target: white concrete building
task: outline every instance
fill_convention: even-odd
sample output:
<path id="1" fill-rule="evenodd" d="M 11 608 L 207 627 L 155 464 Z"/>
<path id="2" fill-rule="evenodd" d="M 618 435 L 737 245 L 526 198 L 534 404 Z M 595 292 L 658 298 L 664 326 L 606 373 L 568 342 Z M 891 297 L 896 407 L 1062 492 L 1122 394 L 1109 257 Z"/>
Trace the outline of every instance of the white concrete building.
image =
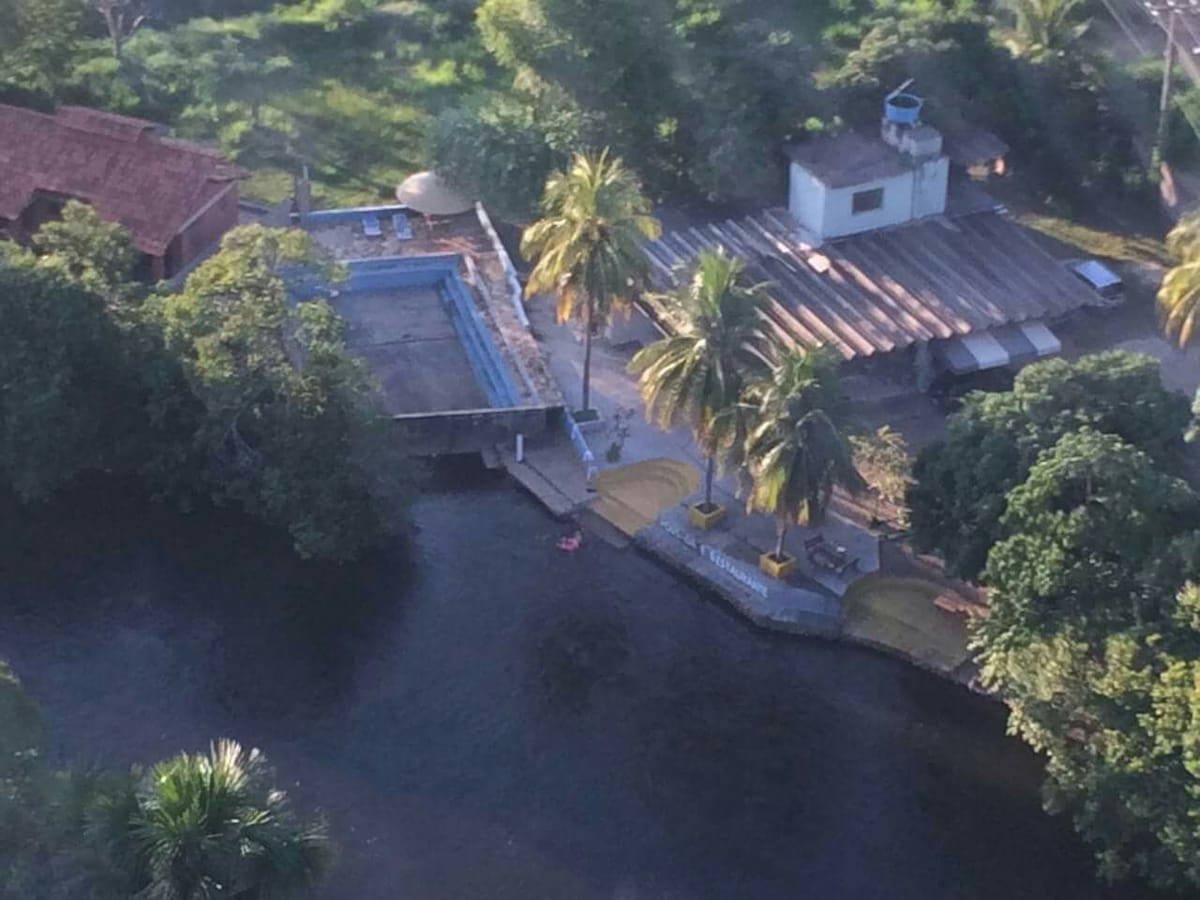
<path id="1" fill-rule="evenodd" d="M 920 121 L 921 100 L 906 93 L 887 97 L 880 138 L 851 132 L 819 137 L 790 148 L 788 209 L 770 208 L 749 216 L 672 231 L 647 245 L 655 287 L 670 289 L 687 277 L 697 253 L 714 248 L 745 260 L 750 278 L 766 283 L 773 300 L 766 313 L 769 325 L 787 344 L 834 349 L 846 362 L 882 357 L 898 360 L 923 390 L 937 374 L 959 375 L 998 366 L 1015 366 L 1059 351 L 1061 344 L 1046 325 L 1082 307 L 1107 302 L 1048 253 L 971 179 L 976 173 L 1001 172 L 1004 145 L 992 135 L 957 135 L 947 149 L 937 129 Z M 670 311 L 648 297 L 643 304 L 653 319 L 670 330 Z"/>
<path id="2" fill-rule="evenodd" d="M 933 127 L 918 121 L 919 105 L 900 107 L 895 114 L 890 101 L 881 128 L 881 140 L 871 140 L 852 131 L 790 147 L 789 210 L 799 225 L 811 234 L 814 243 L 905 223 L 945 212 L 951 161 L 943 151 L 942 135 Z"/>

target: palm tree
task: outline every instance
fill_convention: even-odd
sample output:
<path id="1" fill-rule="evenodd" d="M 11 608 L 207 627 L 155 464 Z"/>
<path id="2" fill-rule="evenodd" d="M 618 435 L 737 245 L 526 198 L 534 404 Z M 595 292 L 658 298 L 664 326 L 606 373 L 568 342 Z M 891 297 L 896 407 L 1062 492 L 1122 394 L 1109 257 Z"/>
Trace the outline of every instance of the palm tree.
<path id="1" fill-rule="evenodd" d="M 1166 273 L 1157 295 L 1157 304 L 1164 331 L 1168 337 L 1176 339 L 1181 347 L 1189 344 L 1200 313 L 1200 216 L 1193 215 L 1184 219 L 1171 230 L 1167 237 L 1167 249 L 1179 262 Z"/>
<path id="2" fill-rule="evenodd" d="M 1015 31 L 1022 48 L 1034 55 L 1050 51 L 1063 50 L 1083 35 L 1090 23 L 1076 21 L 1076 14 L 1085 0 L 1004 0 L 1004 4 L 1015 16 Z"/>
<path id="3" fill-rule="evenodd" d="M 574 315 L 581 316 L 585 341 L 582 396 L 582 410 L 589 410 L 592 331 L 596 322 L 606 322 L 613 308 L 627 305 L 636 286 L 643 280 L 649 265 L 641 243 L 660 234 L 659 223 L 650 214 L 650 206 L 632 172 L 605 150 L 596 155 L 575 154 L 568 170 L 555 173 L 548 179 L 542 203 L 543 218 L 531 225 L 522 237 L 522 254 L 535 262 L 527 284 L 527 294 L 555 292 L 558 298 L 557 317 L 563 323 Z"/>
<path id="4" fill-rule="evenodd" d="M 712 485 L 716 461 L 737 442 L 738 418 L 733 414 L 747 380 L 765 372 L 763 310 L 768 299 L 764 284 L 748 284 L 744 277 L 744 263 L 720 250 L 700 252 L 692 279 L 677 291 L 659 298 L 670 306 L 677 321 L 676 333 L 646 346 L 635 355 L 628 369 L 639 376 L 639 386 L 648 419 L 656 420 L 663 429 L 680 420 L 687 422 L 707 462 L 704 499 L 705 509 L 712 509 Z"/>
<path id="5" fill-rule="evenodd" d="M 784 350 L 776 356 L 769 381 L 753 388 L 759 402 L 759 421 L 748 436 L 746 452 L 753 482 L 746 507 L 774 514 L 777 527 L 776 560 L 784 558 L 783 544 L 789 526 L 794 522 L 822 523 L 835 484 L 857 490 L 863 483 L 853 465 L 851 451 L 839 425 L 842 404 L 836 371 L 836 361 L 822 351 Z"/>
<path id="6" fill-rule="evenodd" d="M 331 862 L 331 847 L 323 822 L 300 822 L 291 810 L 284 792 L 273 787 L 266 759 L 258 750 L 244 751 L 235 741 L 223 740 L 213 745 L 208 754 L 181 754 L 156 765 L 143 778 L 129 817 L 127 839 L 112 842 L 135 867 L 140 896 L 153 900 L 204 900 L 216 896 L 254 900 L 289 897 L 316 884 Z"/>

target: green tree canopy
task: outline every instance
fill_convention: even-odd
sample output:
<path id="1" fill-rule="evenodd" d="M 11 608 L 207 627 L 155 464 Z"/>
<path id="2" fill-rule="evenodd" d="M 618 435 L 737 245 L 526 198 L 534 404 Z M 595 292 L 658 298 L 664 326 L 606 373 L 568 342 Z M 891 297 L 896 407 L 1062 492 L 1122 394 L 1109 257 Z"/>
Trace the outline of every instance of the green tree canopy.
<path id="1" fill-rule="evenodd" d="M 25 500 L 42 499 L 83 471 L 113 465 L 139 428 L 141 399 L 134 374 L 130 371 L 121 333 L 107 315 L 103 300 L 58 272 L 37 266 L 28 254 L 0 254 L 0 484 Z"/>
<path id="2" fill-rule="evenodd" d="M 62 269 L 69 278 L 88 290 L 104 298 L 110 305 L 119 306 L 137 293 L 134 278 L 139 255 L 128 232 L 120 224 L 101 220 L 93 208 L 78 201 L 70 200 L 63 207 L 60 219 L 45 222 L 33 236 L 33 245 L 43 265 Z"/>
<path id="3" fill-rule="evenodd" d="M 1080 11 L 1084 4 L 1083 0 L 1006 0 L 1003 4 L 1013 15 L 1020 48 L 1026 53 L 1036 54 L 1066 50 L 1080 38 L 1090 25 L 1089 21 L 1080 19 Z"/>
<path id="4" fill-rule="evenodd" d="M 545 120 L 546 112 L 539 112 L 533 102 L 502 94 L 489 93 L 477 97 L 470 104 L 444 111 L 435 121 L 431 136 L 430 154 L 436 170 L 468 196 L 481 198 L 492 212 L 510 221 L 525 222 L 536 209 L 538 199 L 551 171 L 567 162 L 567 151 L 555 142 Z M 579 145 L 579 141 L 571 139 L 570 144 Z"/>
<path id="5" fill-rule="evenodd" d="M 1200 522 L 1200 503 L 1186 483 L 1159 470 L 1148 455 L 1117 438 L 1085 428 L 1068 433 L 1032 466 L 1024 482 L 1011 490 L 1002 522 L 1010 535 L 992 547 L 983 576 L 994 612 L 978 630 L 990 649 L 1028 640 L 1028 634 L 1046 635 L 1067 619 L 1088 635 L 1106 634 L 1156 618 L 1156 611 L 1146 609 L 1157 589 L 1147 570 L 1175 538 Z"/>
<path id="6" fill-rule="evenodd" d="M 46 106 L 60 98 L 86 36 L 83 28 L 86 9 L 82 0 L 0 0 L 0 99 L 9 94 L 13 100 L 39 101 Z"/>
<path id="7" fill-rule="evenodd" d="M 190 387 L 205 409 L 195 440 L 211 462 L 215 496 L 237 502 L 250 511 L 288 529 L 301 555 L 349 559 L 374 543 L 396 523 L 393 502 L 400 494 L 398 452 L 376 405 L 376 391 L 363 362 L 346 350 L 343 323 L 323 299 L 295 302 L 292 295 L 314 283 L 315 271 L 327 277 L 331 270 L 305 232 L 244 226 L 227 233 L 219 252 L 194 270 L 181 291 L 156 298 L 152 311 L 160 325 L 168 351 L 180 362 Z"/>
<path id="8" fill-rule="evenodd" d="M 989 615 L 971 626 L 984 686 L 1000 692 L 1010 706 L 1010 729 L 1047 756 L 1046 805 L 1052 811 L 1069 811 L 1082 835 L 1095 847 L 1102 873 L 1112 876 L 1140 875 L 1160 885 L 1194 889 L 1200 882 L 1200 770 L 1195 759 L 1200 693 L 1200 595 L 1193 582 L 1200 574 L 1200 502 L 1187 484 L 1159 469 L 1151 456 L 1115 436 L 1084 428 L 1069 432 L 1036 459 L 1023 482 L 1011 490 L 1003 520 L 1008 535 L 991 549 L 984 578 L 989 587 Z"/>
<path id="9" fill-rule="evenodd" d="M 1114 434 L 1165 466 L 1174 464 L 1188 420 L 1186 399 L 1162 386 L 1156 360 L 1143 355 L 1112 351 L 1083 357 L 1074 364 L 1057 358 L 1028 366 L 1017 376 L 1012 392 L 969 394 L 961 410 L 948 420 L 945 439 L 918 454 L 909 501 L 915 538 L 922 547 L 941 553 L 953 573 L 971 579 L 982 570 L 989 548 L 1006 533 L 1002 524 L 1008 492 L 1023 480 L 1039 454 L 1053 447 L 1063 435 L 1083 427 Z"/>

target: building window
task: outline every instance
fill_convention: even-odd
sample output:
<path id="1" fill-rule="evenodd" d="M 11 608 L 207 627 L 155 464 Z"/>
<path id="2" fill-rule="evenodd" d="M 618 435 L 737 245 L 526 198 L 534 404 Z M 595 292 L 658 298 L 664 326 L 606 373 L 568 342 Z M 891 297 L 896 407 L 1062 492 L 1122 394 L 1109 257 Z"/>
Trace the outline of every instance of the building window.
<path id="1" fill-rule="evenodd" d="M 884 188 L 876 188 L 857 192 L 852 195 L 852 214 L 858 214 L 880 209 L 883 204 Z"/>

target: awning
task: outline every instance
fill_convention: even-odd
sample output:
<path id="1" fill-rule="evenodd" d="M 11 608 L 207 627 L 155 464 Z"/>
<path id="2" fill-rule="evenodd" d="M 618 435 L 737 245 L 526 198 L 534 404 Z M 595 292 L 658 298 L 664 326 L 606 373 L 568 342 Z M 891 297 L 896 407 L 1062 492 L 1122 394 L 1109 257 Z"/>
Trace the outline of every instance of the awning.
<path id="1" fill-rule="evenodd" d="M 978 332 L 934 343 L 934 352 L 947 371 L 957 375 L 1010 365 L 1021 365 L 1039 358 L 1056 354 L 1061 351 L 1061 342 L 1042 321 L 1030 321 Z"/>

